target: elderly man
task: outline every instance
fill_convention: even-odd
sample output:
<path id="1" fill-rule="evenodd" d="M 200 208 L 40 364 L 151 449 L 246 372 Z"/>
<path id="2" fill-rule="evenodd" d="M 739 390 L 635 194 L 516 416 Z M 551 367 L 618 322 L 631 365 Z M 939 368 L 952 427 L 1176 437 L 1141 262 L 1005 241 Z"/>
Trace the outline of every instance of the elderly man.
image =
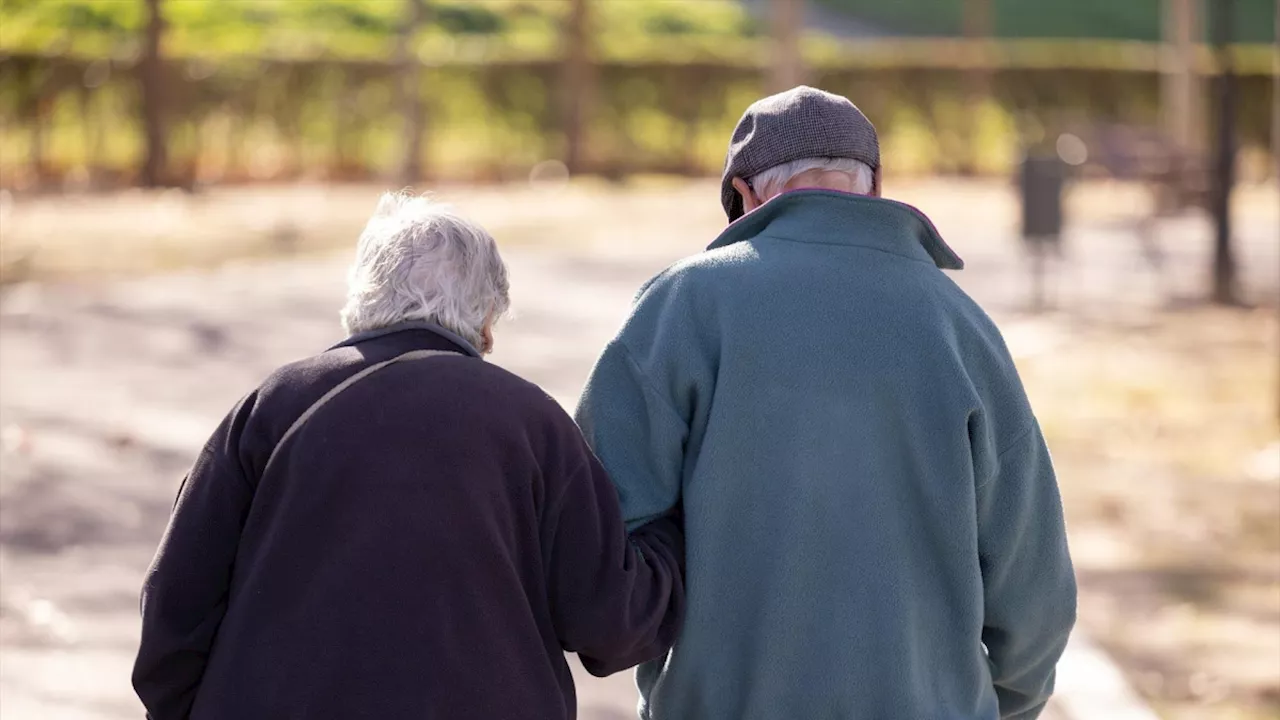
<path id="1" fill-rule="evenodd" d="M 342 320 L 352 336 L 327 351 L 279 370 L 238 404 L 208 442 L 185 482 L 144 589 L 142 642 L 132 679 L 152 719 L 574 718 L 576 694 L 563 651 L 579 652 L 588 670 L 603 675 L 658 656 L 673 640 L 682 604 L 682 536 L 674 519 L 665 517 L 626 536 L 614 489 L 570 418 L 541 389 L 479 359 L 492 347 L 492 324 L 508 307 L 506 272 L 494 242 L 482 229 L 421 198 L 386 196 L 361 237 Z"/>
<path id="2" fill-rule="evenodd" d="M 751 105 L 732 134 L 720 196 L 731 224 L 703 253 L 677 263 L 644 286 L 624 327 L 599 358 L 578 409 L 578 421 L 619 489 L 624 516 L 633 526 L 661 516 L 683 502 L 688 557 L 686 626 L 670 654 L 638 670 L 642 718 L 718 720 L 797 718 L 993 720 L 1036 717 L 1052 692 L 1055 665 L 1075 619 L 1075 591 L 1059 495 L 1047 448 L 1000 333 L 983 311 L 939 270 L 963 267 L 926 217 L 908 205 L 880 199 L 880 157 L 875 129 L 848 99 L 801 86 Z"/>

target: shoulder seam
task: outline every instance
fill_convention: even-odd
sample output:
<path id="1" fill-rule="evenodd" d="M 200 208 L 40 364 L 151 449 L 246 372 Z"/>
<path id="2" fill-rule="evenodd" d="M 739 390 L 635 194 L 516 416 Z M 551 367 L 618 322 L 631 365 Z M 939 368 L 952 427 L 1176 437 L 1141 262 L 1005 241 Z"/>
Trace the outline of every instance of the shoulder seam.
<path id="1" fill-rule="evenodd" d="M 1034 417 L 1027 425 L 1014 435 L 1012 439 L 1007 442 L 1005 448 L 997 452 L 996 459 L 998 463 L 1008 452 L 1014 449 L 1019 442 L 1024 439 L 1033 431 L 1036 426 L 1036 422 Z"/>
<path id="2" fill-rule="evenodd" d="M 664 394 L 658 390 L 644 370 L 636 360 L 631 350 L 622 337 L 617 338 L 617 344 L 624 357 L 642 384 L 644 389 L 658 399 L 660 404 L 679 424 L 687 432 L 689 428 L 688 423 Z"/>
<path id="3" fill-rule="evenodd" d="M 583 468 L 588 465 L 588 461 L 584 460 L 574 466 L 573 471 L 564 474 L 571 479 L 561 487 L 555 497 L 547 506 L 547 512 L 544 517 L 548 518 L 557 516 L 561 510 L 569 491 L 574 483 L 581 482 L 580 478 Z"/>

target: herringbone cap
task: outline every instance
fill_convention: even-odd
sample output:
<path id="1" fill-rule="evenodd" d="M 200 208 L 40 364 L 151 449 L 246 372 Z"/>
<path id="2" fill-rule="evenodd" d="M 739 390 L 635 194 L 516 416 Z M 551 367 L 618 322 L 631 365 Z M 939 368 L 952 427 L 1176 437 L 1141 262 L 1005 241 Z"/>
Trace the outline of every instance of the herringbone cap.
<path id="1" fill-rule="evenodd" d="M 722 183 L 722 204 L 731 222 L 744 215 L 742 200 L 730 183 L 734 177 L 747 179 L 780 164 L 811 157 L 843 158 L 861 161 L 877 171 L 880 165 L 879 141 L 875 128 L 865 115 L 847 98 L 806 86 L 799 87 L 758 100 L 747 109 L 734 130 L 727 154 Z"/>

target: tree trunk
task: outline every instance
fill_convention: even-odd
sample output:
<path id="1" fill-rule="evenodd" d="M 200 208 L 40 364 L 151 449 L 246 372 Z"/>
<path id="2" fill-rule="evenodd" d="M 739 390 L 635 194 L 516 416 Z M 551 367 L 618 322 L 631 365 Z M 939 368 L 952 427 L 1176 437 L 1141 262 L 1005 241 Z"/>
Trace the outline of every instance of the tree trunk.
<path id="1" fill-rule="evenodd" d="M 988 40 L 994 35 L 994 27 L 992 9 L 992 0 L 965 0 L 963 23 L 963 32 L 966 39 L 973 41 Z M 987 74 L 987 68 L 981 66 L 977 75 L 984 78 Z"/>
<path id="2" fill-rule="evenodd" d="M 994 33 L 992 10 L 992 0 L 964 0 L 963 31 L 973 50 L 974 66 L 966 73 L 967 95 L 966 101 L 967 109 L 963 123 L 967 139 L 964 150 L 958 154 L 959 170 L 963 175 L 976 175 L 978 168 L 978 159 L 976 153 L 979 145 L 977 141 L 979 130 L 977 108 L 991 96 L 991 71 L 986 54 L 986 42 L 991 40 Z"/>
<path id="3" fill-rule="evenodd" d="M 782 92 L 803 83 L 805 74 L 800 40 L 803 27 L 805 8 L 805 0 L 771 0 L 771 13 L 773 44 L 769 82 L 769 91 L 773 93 Z"/>
<path id="4" fill-rule="evenodd" d="M 1280 186 L 1280 0 L 1276 0 L 1275 7 L 1275 47 L 1273 52 L 1272 150 L 1276 183 Z"/>
<path id="5" fill-rule="evenodd" d="M 82 82 L 78 89 L 77 95 L 84 151 L 82 167 L 85 175 L 86 185 L 91 187 L 97 175 L 97 168 L 101 148 L 99 140 L 102 133 L 101 126 L 96 117 L 93 90 Z"/>
<path id="6" fill-rule="evenodd" d="M 403 135 L 403 157 L 399 172 L 399 182 L 407 186 L 417 183 L 422 177 L 422 155 L 424 124 L 424 116 L 421 92 L 421 64 L 417 57 L 413 42 L 418 28 L 425 18 L 426 9 L 423 0 L 405 0 L 405 16 L 401 26 L 397 44 L 397 57 L 401 86 L 401 108 Z"/>
<path id="7" fill-rule="evenodd" d="M 1219 72 L 1215 78 L 1215 103 L 1217 107 L 1216 144 L 1212 205 L 1216 229 L 1212 269 L 1212 301 L 1218 304 L 1239 305 L 1237 274 L 1231 235 L 1231 199 L 1235 178 L 1236 140 L 1236 85 L 1231 48 L 1234 31 L 1234 0 L 1216 0 L 1213 4 L 1214 9 L 1213 28 Z"/>
<path id="8" fill-rule="evenodd" d="M 591 104 L 594 94 L 594 70 L 592 63 L 590 0 L 570 0 L 570 10 L 563 29 L 562 38 L 564 49 L 561 90 L 562 125 L 565 139 L 565 152 L 564 161 L 571 175 L 586 171 L 588 163 L 588 131 Z"/>
<path id="9" fill-rule="evenodd" d="M 1189 155 L 1201 155 L 1204 145 L 1204 119 L 1203 92 L 1195 61 L 1196 46 L 1202 38 L 1197 10 L 1200 4 L 1194 0 L 1164 0 L 1163 84 L 1161 90 L 1162 119 L 1165 133 L 1182 153 Z"/>
<path id="10" fill-rule="evenodd" d="M 164 71 L 161 45 L 164 25 L 161 9 L 161 0 L 145 0 L 147 21 L 144 32 L 143 49 L 140 68 L 140 83 L 145 149 L 145 156 L 140 175 L 141 183 L 147 187 L 160 187 L 165 183 L 166 155 L 166 139 L 164 123 Z"/>
<path id="11" fill-rule="evenodd" d="M 38 187 L 43 185 L 46 173 L 45 169 L 46 163 L 46 122 L 48 114 L 45 109 L 49 103 L 42 94 L 36 96 L 34 113 L 31 125 L 31 138 L 29 162 L 32 169 L 34 181 Z"/>
<path id="12" fill-rule="evenodd" d="M 345 166 L 346 148 L 346 135 L 347 99 L 348 95 L 347 86 L 349 81 L 345 73 L 337 70 L 338 79 L 333 99 L 332 120 L 332 152 L 327 175 L 330 180 L 340 179 Z"/>

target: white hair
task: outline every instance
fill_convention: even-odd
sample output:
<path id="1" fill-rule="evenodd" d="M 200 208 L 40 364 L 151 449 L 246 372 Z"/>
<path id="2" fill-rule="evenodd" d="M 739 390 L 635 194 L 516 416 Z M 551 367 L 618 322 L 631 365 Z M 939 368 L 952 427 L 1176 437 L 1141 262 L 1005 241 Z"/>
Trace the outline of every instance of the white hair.
<path id="1" fill-rule="evenodd" d="M 747 180 L 760 201 L 766 201 L 781 193 L 788 182 L 800 174 L 813 170 L 843 172 L 853 179 L 853 193 L 867 195 L 873 193 L 874 181 L 874 172 L 870 166 L 860 161 L 846 158 L 830 158 L 819 157 L 800 159 L 778 165 L 764 171 Z"/>
<path id="2" fill-rule="evenodd" d="M 347 300 L 341 314 L 344 329 L 352 334 L 414 320 L 434 322 L 456 333 L 480 349 L 486 319 L 502 317 L 509 308 L 507 272 L 494 239 L 481 227 L 454 213 L 448 206 L 405 193 L 387 193 L 381 196 L 375 211 L 359 238 L 355 262 L 349 270 Z"/>

